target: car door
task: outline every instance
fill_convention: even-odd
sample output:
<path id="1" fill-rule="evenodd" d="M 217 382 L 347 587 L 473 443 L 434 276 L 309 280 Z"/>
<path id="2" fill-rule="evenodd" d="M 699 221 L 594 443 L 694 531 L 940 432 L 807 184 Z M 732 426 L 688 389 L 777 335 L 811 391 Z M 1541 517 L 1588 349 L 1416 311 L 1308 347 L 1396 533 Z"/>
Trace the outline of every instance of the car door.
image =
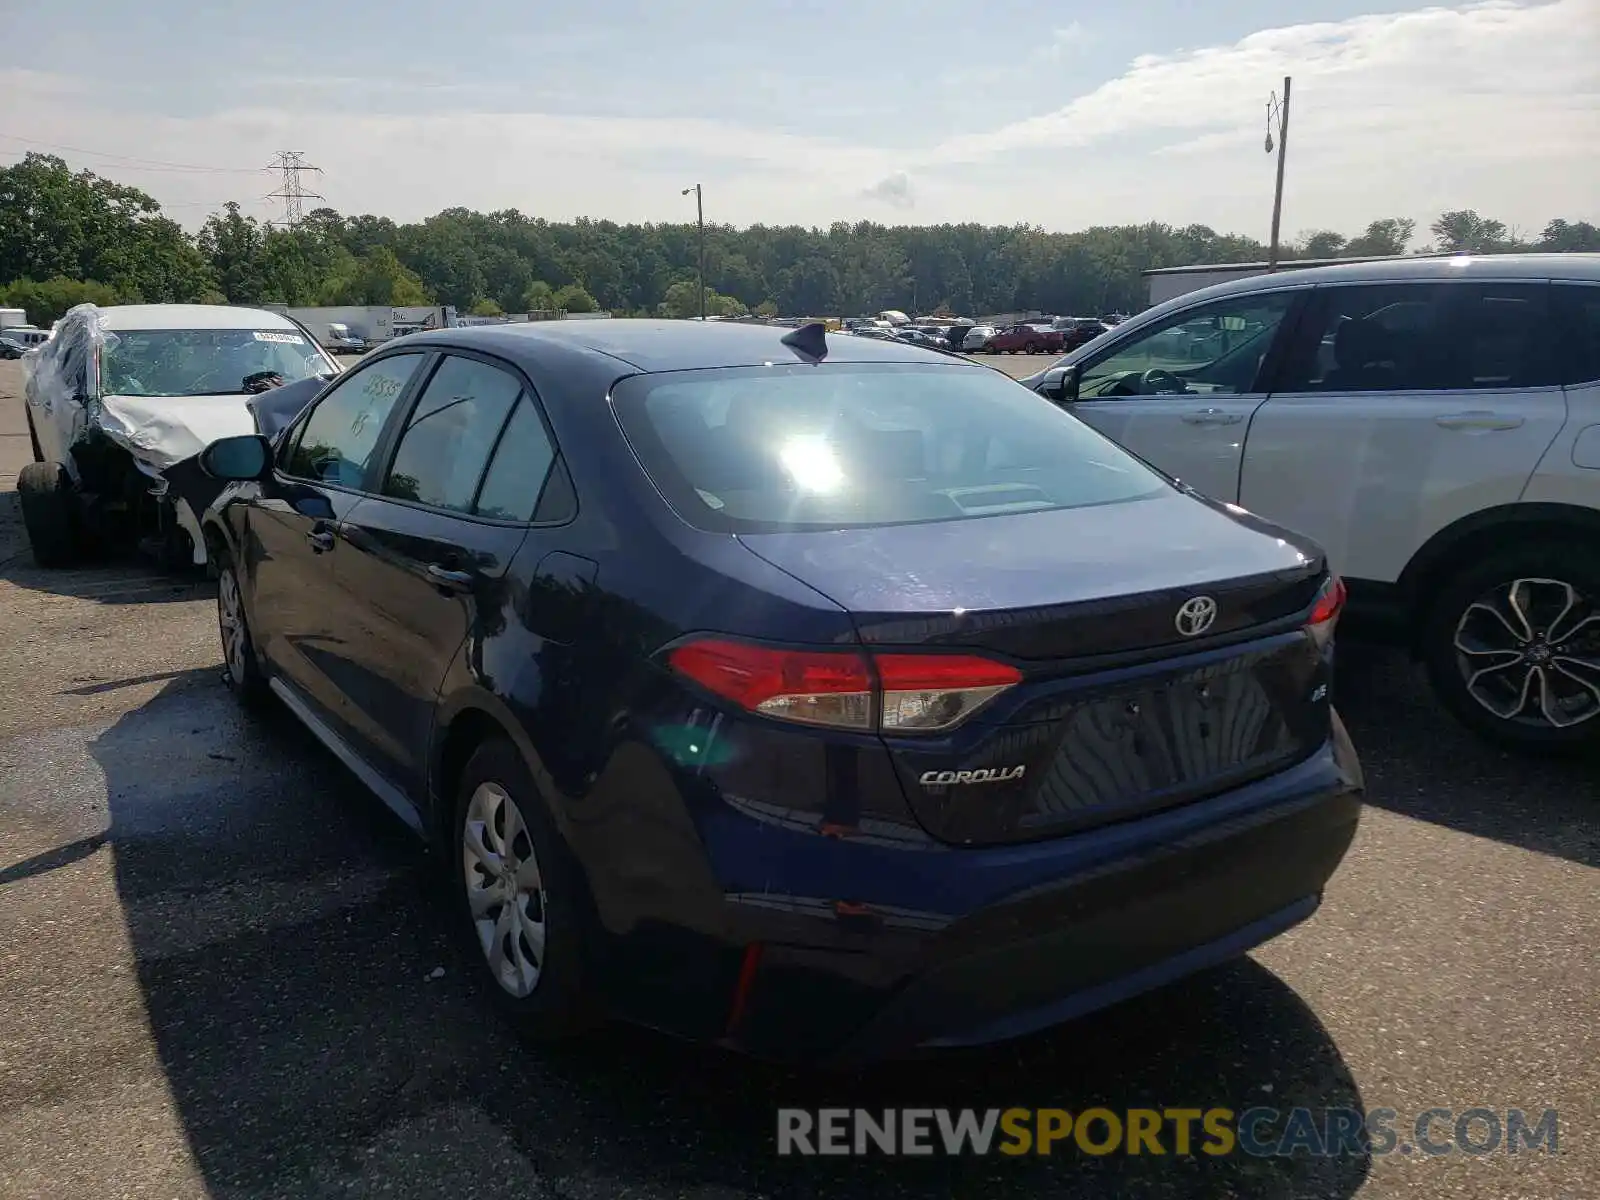
<path id="1" fill-rule="evenodd" d="M 336 565 L 343 589 L 355 600 L 348 614 L 354 666 L 351 694 L 359 753 L 400 787 L 420 795 L 438 693 L 449 667 L 470 637 L 477 643 L 498 632 L 508 610 L 506 568 L 525 539 L 555 447 L 530 386 L 508 363 L 452 350 L 440 358 L 398 432 L 389 466 L 376 493 L 357 506 L 346 523 L 350 550 Z"/>
<path id="2" fill-rule="evenodd" d="M 1548 316 L 1548 284 L 1540 281 L 1323 284 L 1299 327 L 1278 388 L 1257 412 L 1249 430 L 1239 500 L 1244 507 L 1314 538 L 1326 549 L 1336 570 L 1356 580 L 1393 584 L 1418 548 L 1439 530 L 1474 512 L 1517 501 L 1539 461 L 1566 421 L 1566 410 Z"/>
<path id="3" fill-rule="evenodd" d="M 1253 415 L 1266 397 L 1265 382 L 1282 331 L 1308 288 L 1283 288 L 1238 294 L 1186 309 L 1128 335 L 1083 360 L 1076 399 L 1069 404 L 1070 412 L 1162 470 L 1208 496 L 1236 502 L 1245 440 Z"/>
<path id="4" fill-rule="evenodd" d="M 257 644 L 277 676 L 338 730 L 347 731 L 348 713 L 344 698 L 352 649 L 341 633 L 340 612 L 346 605 L 334 573 L 334 563 L 344 552 L 344 523 L 368 486 L 385 426 L 409 388 L 426 355 L 412 352 L 391 354 L 366 362 L 344 376 L 310 406 L 283 438 L 272 479 L 248 505 L 246 566 L 251 590 L 251 612 Z"/>

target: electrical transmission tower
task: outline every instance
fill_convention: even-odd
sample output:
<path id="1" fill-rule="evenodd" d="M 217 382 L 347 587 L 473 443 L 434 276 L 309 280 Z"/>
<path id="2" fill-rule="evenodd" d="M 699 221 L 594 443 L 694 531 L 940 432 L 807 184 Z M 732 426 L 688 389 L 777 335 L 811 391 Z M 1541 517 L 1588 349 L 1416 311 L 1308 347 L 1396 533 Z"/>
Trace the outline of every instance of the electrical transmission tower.
<path id="1" fill-rule="evenodd" d="M 322 174 L 321 169 L 305 163 L 303 152 L 283 151 L 276 155 L 269 168 L 282 172 L 280 190 L 269 194 L 268 198 L 282 201 L 284 205 L 284 219 L 280 222 L 274 222 L 289 228 L 296 226 L 302 219 L 305 199 L 326 200 L 321 194 L 305 189 L 301 178 L 303 173 L 312 172 Z"/>

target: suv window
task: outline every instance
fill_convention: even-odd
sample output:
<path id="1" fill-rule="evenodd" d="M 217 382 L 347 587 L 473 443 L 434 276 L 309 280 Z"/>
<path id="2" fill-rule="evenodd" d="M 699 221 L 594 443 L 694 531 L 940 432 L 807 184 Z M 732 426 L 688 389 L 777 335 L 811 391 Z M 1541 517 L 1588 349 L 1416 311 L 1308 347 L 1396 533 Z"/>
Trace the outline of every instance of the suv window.
<path id="1" fill-rule="evenodd" d="M 1319 288 L 1308 321 L 1308 330 L 1287 367 L 1283 392 L 1358 392 L 1501 389 L 1552 385 L 1557 375 L 1545 310 L 1545 288 L 1535 284 L 1386 284 Z"/>
<path id="2" fill-rule="evenodd" d="M 1561 342 L 1569 348 L 1563 374 L 1563 383 L 1576 384 L 1600 381 L 1600 285 L 1555 284 L 1553 293 L 1556 303 Z"/>
<path id="3" fill-rule="evenodd" d="M 357 489 L 363 487 L 370 460 L 389 415 L 421 362 L 420 352 L 388 356 L 358 368 L 344 376 L 316 406 L 303 423 L 283 459 L 282 469 L 291 476 Z"/>
<path id="4" fill-rule="evenodd" d="M 1280 291 L 1231 297 L 1173 315 L 1153 327 L 1143 330 L 1083 367 L 1077 396 L 1083 400 L 1152 395 L 1196 394 L 1203 395 L 1242 394 L 1257 390 L 1257 378 L 1275 335 L 1298 292 Z"/>
<path id="5" fill-rule="evenodd" d="M 427 382 L 409 416 L 381 491 L 385 496 L 471 514 L 488 458 L 522 389 L 519 380 L 503 370 L 479 360 L 446 355 Z"/>
<path id="6" fill-rule="evenodd" d="M 526 395 L 518 404 L 499 442 L 477 498 L 475 510 L 478 515 L 503 520 L 531 521 L 555 455 L 553 446 L 535 405 Z"/>

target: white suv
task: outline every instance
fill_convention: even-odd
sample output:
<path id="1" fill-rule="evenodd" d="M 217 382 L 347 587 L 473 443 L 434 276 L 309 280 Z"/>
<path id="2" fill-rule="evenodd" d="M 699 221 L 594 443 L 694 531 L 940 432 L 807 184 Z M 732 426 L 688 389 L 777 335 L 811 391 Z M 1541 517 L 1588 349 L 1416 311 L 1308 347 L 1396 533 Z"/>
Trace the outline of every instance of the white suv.
<path id="1" fill-rule="evenodd" d="M 1552 748 L 1600 738 L 1600 254 L 1548 254 L 1396 260 L 1255 276 L 1188 293 L 1134 317 L 1024 382 L 1195 490 L 1260 514 L 1318 540 L 1349 585 L 1352 619 L 1379 618 L 1404 634 L 1425 663 L 1442 702 L 1469 727 L 1513 745 Z"/>

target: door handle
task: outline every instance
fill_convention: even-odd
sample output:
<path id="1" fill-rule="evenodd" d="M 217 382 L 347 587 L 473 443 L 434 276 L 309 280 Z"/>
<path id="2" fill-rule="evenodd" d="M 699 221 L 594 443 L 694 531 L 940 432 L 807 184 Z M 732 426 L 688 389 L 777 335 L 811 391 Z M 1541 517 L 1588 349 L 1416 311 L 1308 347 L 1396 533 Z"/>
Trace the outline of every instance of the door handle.
<path id="1" fill-rule="evenodd" d="M 1215 408 L 1208 408 L 1183 414 L 1182 419 L 1185 423 L 1200 425 L 1229 425 L 1238 423 L 1243 420 L 1243 415 Z"/>
<path id="2" fill-rule="evenodd" d="M 472 585 L 474 578 L 470 572 L 448 568 L 441 565 L 429 563 L 426 568 L 426 572 L 432 582 L 439 586 L 455 590 L 465 589 Z"/>
<path id="3" fill-rule="evenodd" d="M 307 540 L 310 544 L 314 553 L 322 553 L 330 551 L 334 548 L 335 542 L 334 534 L 325 522 L 319 522 L 313 525 L 306 535 Z"/>
<path id="4" fill-rule="evenodd" d="M 1517 428 L 1525 424 L 1522 417 L 1505 415 L 1487 410 L 1475 410 L 1437 416 L 1434 421 L 1439 427 L 1449 430 L 1476 431 L 1503 431 Z"/>

